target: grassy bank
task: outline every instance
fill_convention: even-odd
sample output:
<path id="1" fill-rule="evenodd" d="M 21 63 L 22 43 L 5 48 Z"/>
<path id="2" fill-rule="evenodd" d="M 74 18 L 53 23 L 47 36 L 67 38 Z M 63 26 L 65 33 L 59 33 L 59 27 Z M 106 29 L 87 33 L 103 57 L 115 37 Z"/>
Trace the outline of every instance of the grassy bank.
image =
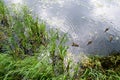
<path id="1" fill-rule="evenodd" d="M 66 40 L 67 42 L 67 38 L 66 34 L 60 35 L 58 31 L 56 30 L 51 30 L 47 31 L 45 23 L 37 18 L 35 20 L 32 16 L 30 10 L 25 7 L 21 8 L 21 12 L 17 12 L 13 7 L 13 10 L 11 11 L 6 7 L 2 1 L 0 1 L 0 80 L 120 80 L 120 56 L 119 54 L 113 55 L 106 57 L 91 56 L 83 61 L 75 65 L 72 61 L 68 60 L 65 65 L 65 59 L 67 55 L 67 52 L 68 46 L 65 45 Z"/>

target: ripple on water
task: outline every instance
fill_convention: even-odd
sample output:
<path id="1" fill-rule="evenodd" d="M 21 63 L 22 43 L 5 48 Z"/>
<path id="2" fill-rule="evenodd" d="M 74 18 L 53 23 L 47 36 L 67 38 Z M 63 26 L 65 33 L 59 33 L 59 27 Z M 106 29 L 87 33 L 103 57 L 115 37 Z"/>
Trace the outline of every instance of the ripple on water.
<path id="1" fill-rule="evenodd" d="M 40 18 L 45 21 L 46 21 L 47 24 L 53 28 L 57 28 L 61 30 L 63 32 L 65 32 L 69 34 L 70 40 L 69 44 L 73 44 L 71 43 L 74 42 L 80 45 L 79 47 L 74 47 L 70 46 L 70 51 L 74 53 L 81 53 L 79 52 L 90 53 L 101 54 L 103 55 L 108 54 L 113 51 L 119 51 L 120 46 L 120 39 L 119 41 L 120 35 L 120 28 L 119 23 L 120 25 L 120 19 L 119 15 L 120 11 L 120 1 L 118 0 L 34 0 L 36 1 L 29 0 L 25 0 L 27 1 L 23 1 L 28 7 L 32 9 L 33 13 L 38 14 L 39 18 Z M 109 27 L 110 28 L 109 30 L 105 32 L 105 29 Z M 92 42 L 92 43 L 88 45 L 87 45 L 91 40 Z M 10 3 L 10 0 L 6 0 L 4 1 L 9 1 Z M 15 0 L 11 0 L 11 2 L 13 1 L 17 1 Z M 114 37 L 111 37 L 112 36 Z"/>

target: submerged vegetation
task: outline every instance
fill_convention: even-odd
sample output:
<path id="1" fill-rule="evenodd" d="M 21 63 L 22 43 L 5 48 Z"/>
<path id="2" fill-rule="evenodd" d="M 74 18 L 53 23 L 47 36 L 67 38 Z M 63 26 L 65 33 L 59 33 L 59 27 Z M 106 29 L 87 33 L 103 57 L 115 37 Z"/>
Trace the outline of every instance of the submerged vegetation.
<path id="1" fill-rule="evenodd" d="M 0 0 L 0 80 L 120 80 L 120 56 L 119 52 L 118 54 L 111 55 L 107 57 L 103 57 L 93 56 L 86 59 L 77 64 L 76 65 L 73 61 L 69 60 L 65 64 L 65 59 L 67 55 L 67 52 L 68 46 L 65 45 L 66 40 L 67 42 L 67 38 L 66 34 L 61 34 L 56 30 L 46 30 L 46 26 L 44 22 L 40 21 L 38 18 L 34 19 L 31 14 L 29 10 L 25 7 L 22 8 L 20 12 L 15 11 L 11 13 L 9 9 L 4 5 L 3 1 Z"/>

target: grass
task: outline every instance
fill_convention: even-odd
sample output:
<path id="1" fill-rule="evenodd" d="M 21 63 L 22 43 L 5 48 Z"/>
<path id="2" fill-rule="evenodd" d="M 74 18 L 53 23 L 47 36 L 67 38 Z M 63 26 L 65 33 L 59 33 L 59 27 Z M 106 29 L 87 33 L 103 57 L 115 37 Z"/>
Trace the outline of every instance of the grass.
<path id="1" fill-rule="evenodd" d="M 8 10 L 8 8 L 4 5 L 3 1 L 0 1 L 0 80 L 120 80 L 120 57 L 119 53 L 105 57 L 95 56 L 90 56 L 86 58 L 83 59 L 86 59 L 82 61 L 77 64 L 76 64 L 72 61 L 68 60 L 66 64 L 65 63 L 65 59 L 67 55 L 67 51 L 68 47 L 65 44 L 67 40 L 67 35 L 65 34 L 59 34 L 59 31 L 50 29 L 51 30 L 46 30 L 46 26 L 45 23 L 37 18 L 36 19 L 32 17 L 31 13 L 27 7 L 23 7 L 21 8 L 21 12 L 14 11 L 14 7 L 13 10 L 14 12 Z M 13 14 L 10 13 L 15 13 Z"/>
<path id="2" fill-rule="evenodd" d="M 65 72 L 64 63 L 64 56 L 66 56 L 66 52 L 68 47 L 64 45 L 64 44 L 67 39 L 65 36 L 65 34 L 63 35 L 59 35 L 58 31 L 52 30 L 46 31 L 46 26 L 44 22 L 38 20 L 38 18 L 34 19 L 31 15 L 29 11 L 26 7 L 23 7 L 21 12 L 14 11 L 14 14 L 10 14 L 13 12 L 7 13 L 9 12 L 7 8 L 1 0 L 0 3 L 0 7 L 2 10 L 2 12 L 0 14 L 0 22 L 1 20 L 0 29 L 0 43 L 1 41 L 0 48 L 0 74 L 1 72 L 0 79 L 3 80 L 16 80 L 27 79 L 38 80 L 45 79 L 43 80 L 50 79 L 57 79 L 57 78 L 62 80 L 62 79 L 66 78 L 64 72 Z"/>
<path id="3" fill-rule="evenodd" d="M 84 80 L 95 80 L 93 79 L 98 80 L 120 80 L 120 72 L 119 74 L 120 68 L 120 53 L 115 53 L 113 54 L 105 57 L 95 56 L 89 56 L 89 59 L 86 64 L 84 61 L 81 65 L 84 65 L 82 66 L 83 72 L 82 77 L 86 79 Z"/>

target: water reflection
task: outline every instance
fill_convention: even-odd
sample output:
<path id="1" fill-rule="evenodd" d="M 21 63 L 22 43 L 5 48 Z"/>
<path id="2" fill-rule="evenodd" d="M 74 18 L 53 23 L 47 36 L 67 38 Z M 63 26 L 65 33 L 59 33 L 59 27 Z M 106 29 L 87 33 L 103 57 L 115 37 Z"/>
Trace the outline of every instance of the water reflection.
<path id="1" fill-rule="evenodd" d="M 37 14 L 39 18 L 45 21 L 49 26 L 49 27 L 61 29 L 60 30 L 63 32 L 69 33 L 68 34 L 70 38 L 70 43 L 69 41 L 70 48 L 69 50 L 74 53 L 78 53 L 82 52 L 87 53 L 103 54 L 101 55 L 107 54 L 113 51 L 119 51 L 120 49 L 120 42 L 119 38 L 120 38 L 119 33 L 120 29 L 119 25 L 120 21 L 119 12 L 120 14 L 120 1 L 118 0 L 33 0 L 35 1 L 29 0 L 24 0 L 26 1 L 19 0 L 15 0 L 9 1 L 11 0 L 5 0 L 6 2 L 8 1 L 12 3 L 20 3 L 22 4 L 23 2 L 32 10 L 33 14 Z M 78 47 L 71 46 L 73 42 L 77 43 L 80 46 Z M 105 31 L 107 27 L 108 28 L 110 29 L 107 31 Z"/>
<path id="2" fill-rule="evenodd" d="M 23 0 L 3 0 L 7 3 L 18 4 L 23 4 Z"/>

